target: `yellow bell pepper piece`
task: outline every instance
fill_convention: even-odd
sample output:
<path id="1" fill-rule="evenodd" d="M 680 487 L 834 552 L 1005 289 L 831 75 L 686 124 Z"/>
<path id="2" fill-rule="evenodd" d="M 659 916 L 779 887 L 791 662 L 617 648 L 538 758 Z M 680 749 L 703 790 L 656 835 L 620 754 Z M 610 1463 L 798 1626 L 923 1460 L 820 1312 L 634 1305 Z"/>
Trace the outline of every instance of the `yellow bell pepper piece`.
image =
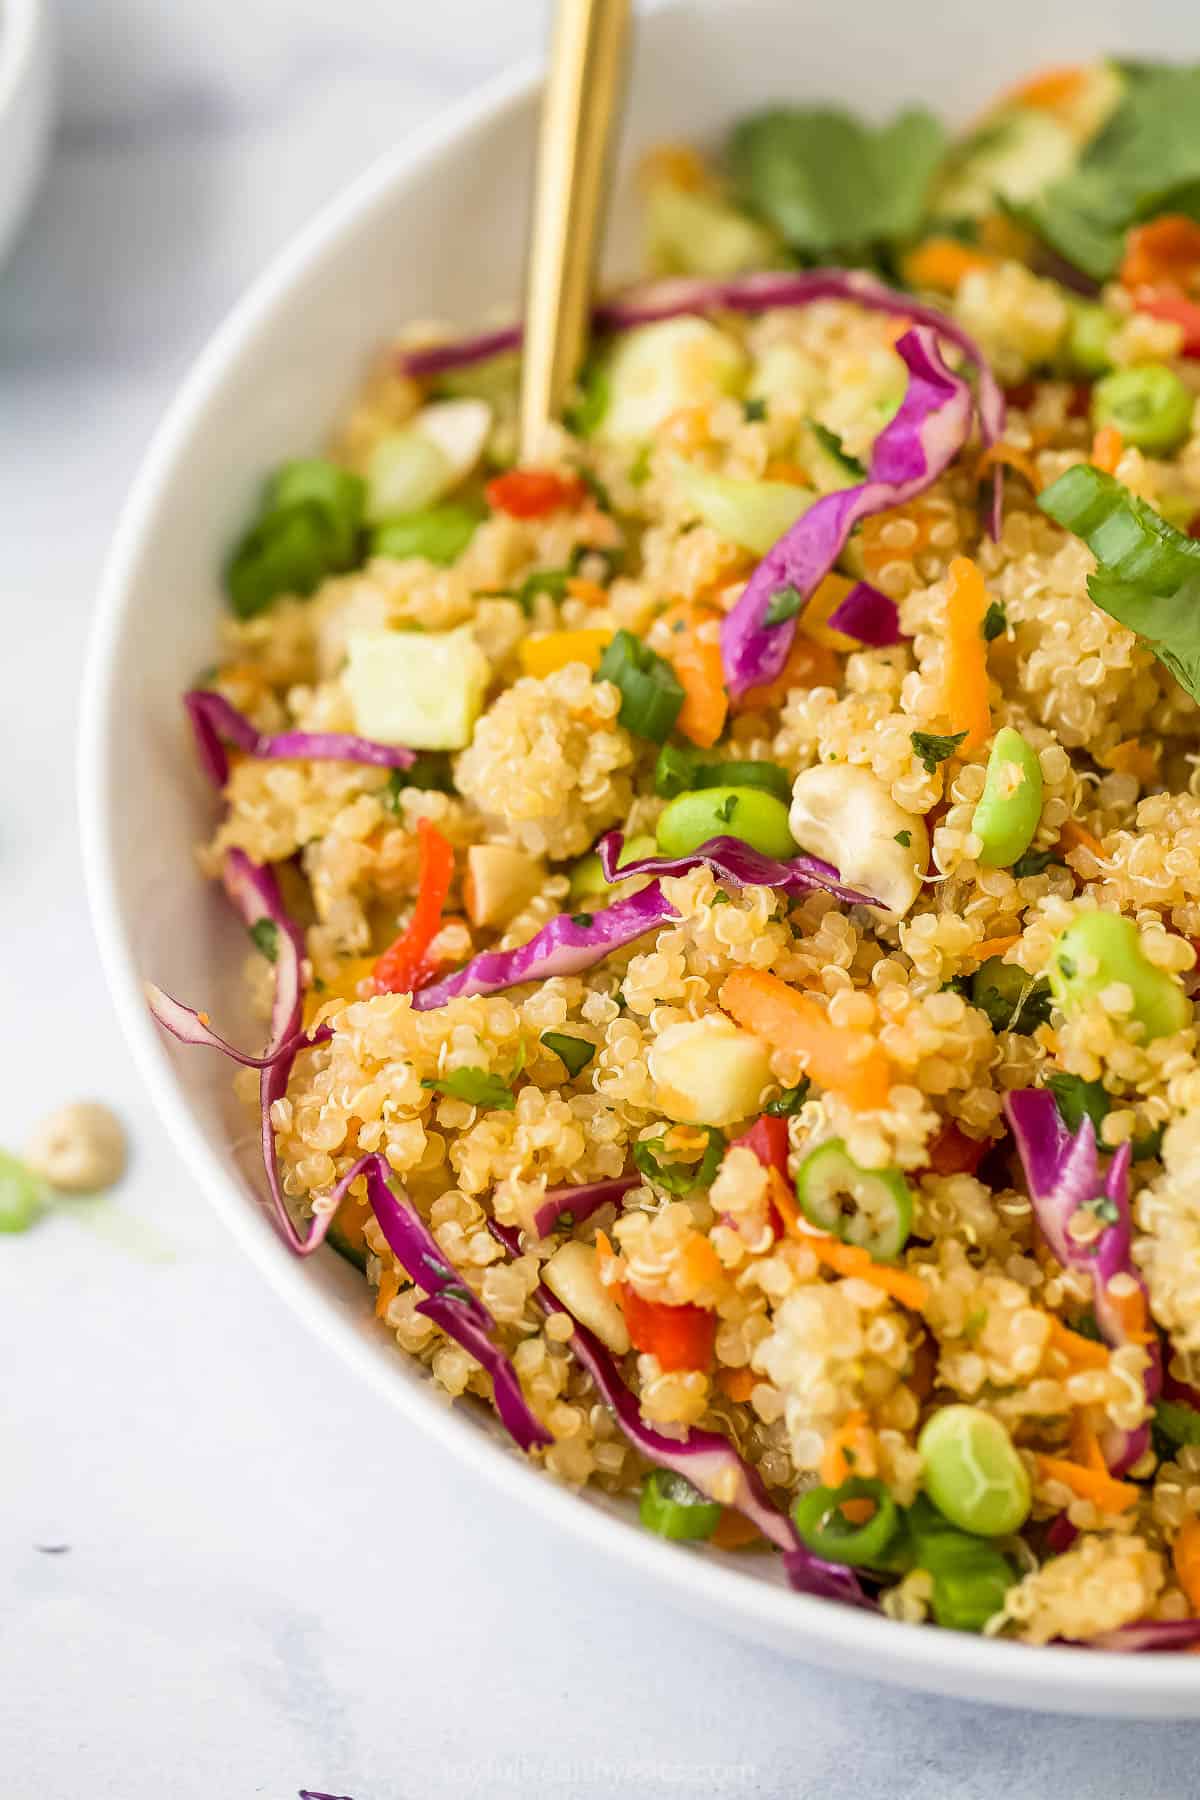
<path id="1" fill-rule="evenodd" d="M 576 630 L 555 631 L 523 639 L 518 648 L 523 673 L 541 679 L 574 662 L 583 662 L 593 672 L 598 668 L 605 649 L 614 635 L 609 628 L 585 628 Z"/>

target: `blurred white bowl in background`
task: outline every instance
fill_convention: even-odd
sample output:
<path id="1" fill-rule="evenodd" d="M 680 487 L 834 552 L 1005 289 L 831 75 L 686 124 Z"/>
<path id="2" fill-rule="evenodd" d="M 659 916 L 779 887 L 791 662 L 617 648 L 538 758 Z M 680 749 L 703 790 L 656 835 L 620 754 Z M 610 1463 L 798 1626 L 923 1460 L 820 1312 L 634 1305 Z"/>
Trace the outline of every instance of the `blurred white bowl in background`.
<path id="1" fill-rule="evenodd" d="M 0 261 L 4 257 L 25 218 L 44 167 L 50 140 L 55 88 L 54 27 L 51 0 L 0 0 Z"/>

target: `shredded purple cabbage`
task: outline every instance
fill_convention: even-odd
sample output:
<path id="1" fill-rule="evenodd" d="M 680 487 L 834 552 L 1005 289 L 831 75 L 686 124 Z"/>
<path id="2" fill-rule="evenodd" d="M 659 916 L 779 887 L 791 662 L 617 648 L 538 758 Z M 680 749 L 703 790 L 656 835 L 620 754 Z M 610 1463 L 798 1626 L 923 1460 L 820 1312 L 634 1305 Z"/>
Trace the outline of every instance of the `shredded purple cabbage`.
<path id="1" fill-rule="evenodd" d="M 369 1153 L 358 1160 L 320 1205 L 330 1218 L 355 1179 L 365 1178 L 369 1203 L 393 1253 L 427 1296 L 415 1309 L 434 1322 L 483 1366 L 492 1378 L 496 1410 L 513 1439 L 524 1450 L 552 1443 L 552 1436 L 530 1410 L 510 1359 L 492 1341 L 495 1319 L 445 1257 L 426 1222 L 392 1182 L 390 1168 L 379 1153 Z"/>
<path id="2" fill-rule="evenodd" d="M 796 632 L 796 613 L 771 624 L 767 618 L 776 595 L 791 587 L 806 602 L 839 557 L 854 526 L 870 515 L 899 506 L 923 492 L 949 465 L 968 439 L 974 402 L 969 384 L 946 367 L 931 329 L 919 326 L 906 332 L 895 345 L 910 374 L 902 407 L 875 440 L 867 479 L 856 486 L 824 495 L 796 521 L 755 568 L 735 606 L 721 622 L 721 647 L 727 687 L 733 697 L 777 679 L 784 667 Z"/>
<path id="3" fill-rule="evenodd" d="M 194 689 L 183 696 L 192 726 L 202 767 L 217 787 L 224 787 L 229 772 L 225 746 L 230 745 L 257 759 L 285 759 L 338 760 L 386 768 L 406 769 L 415 761 L 415 752 L 402 746 L 389 745 L 346 733 L 293 731 L 272 735 L 259 733 L 250 721 L 218 693 Z"/>
<path id="4" fill-rule="evenodd" d="M 858 581 L 825 621 L 828 626 L 871 647 L 888 647 L 903 641 L 896 602 L 865 581 Z"/>
<path id="5" fill-rule="evenodd" d="M 513 950 L 483 952 L 455 973 L 416 991 L 411 999 L 415 1010 L 431 1010 L 458 996 L 489 995 L 522 983 L 581 972 L 663 922 L 678 916 L 655 882 L 640 892 L 599 911 L 557 915 L 527 943 Z"/>
<path id="6" fill-rule="evenodd" d="M 562 1186 L 548 1190 L 533 1216 L 533 1229 L 540 1238 L 550 1232 L 563 1214 L 569 1214 L 577 1226 L 603 1206 L 613 1202 L 620 1203 L 627 1192 L 641 1184 L 642 1177 L 635 1173 L 577 1186 Z"/>
<path id="7" fill-rule="evenodd" d="M 979 423 L 985 446 L 1002 436 L 1006 419 L 1005 398 L 977 342 L 953 319 L 908 295 L 893 290 L 863 272 L 831 268 L 797 272 L 760 272 L 719 280 L 684 277 L 637 286 L 593 309 L 592 324 L 596 331 L 619 331 L 685 314 L 721 311 L 752 313 L 801 307 L 823 299 L 841 299 L 931 328 L 961 351 L 977 370 Z M 485 333 L 400 353 L 400 368 L 411 376 L 425 377 L 469 366 L 521 347 L 523 328 L 518 324 Z"/>
<path id="8" fill-rule="evenodd" d="M 718 879 L 736 887 L 766 886 L 797 893 L 824 891 L 846 904 L 880 905 L 873 897 L 843 885 L 837 869 L 820 859 L 803 853 L 785 861 L 768 857 L 734 836 L 721 836 L 709 840 L 693 851 L 677 857 L 647 857 L 622 863 L 623 834 L 618 829 L 604 835 L 595 846 L 606 881 L 615 882 L 638 876 L 670 877 L 683 875 L 704 863 Z"/>
<path id="9" fill-rule="evenodd" d="M 1108 1631 L 1086 1640 L 1058 1640 L 1074 1648 L 1132 1653 L 1157 1652 L 1176 1653 L 1187 1650 L 1200 1641 L 1200 1618 L 1194 1617 L 1180 1620 L 1141 1620 Z"/>
<path id="10" fill-rule="evenodd" d="M 533 1295 L 545 1313 L 561 1313 L 572 1319 L 571 1350 L 588 1373 L 628 1440 L 653 1464 L 684 1476 L 702 1495 L 738 1509 L 771 1542 L 786 1553 L 788 1578 L 797 1589 L 858 1605 L 871 1605 L 852 1570 L 822 1562 L 801 1544 L 790 1520 L 774 1506 L 757 1472 L 717 1433 L 688 1427 L 680 1438 L 670 1437 L 644 1422 L 638 1400 L 625 1384 L 608 1349 L 540 1282 Z M 518 1232 L 489 1219 L 489 1230 L 513 1257 L 522 1254 Z"/>
<path id="11" fill-rule="evenodd" d="M 1065 1266 L 1082 1270 L 1091 1276 L 1094 1310 L 1101 1335 L 1110 1347 L 1118 1348 L 1128 1341 L 1118 1312 L 1112 1305 L 1107 1286 L 1116 1274 L 1132 1276 L 1146 1300 L 1146 1318 L 1150 1318 L 1147 1289 L 1131 1255 L 1132 1231 L 1129 1191 L 1130 1148 L 1126 1143 L 1117 1150 L 1102 1181 L 1095 1130 L 1086 1114 L 1073 1136 L 1063 1122 L 1052 1094 L 1047 1089 L 1027 1089 L 1011 1092 L 1004 1101 L 1025 1173 L 1037 1221 L 1054 1255 Z M 1102 1445 L 1110 1472 L 1118 1478 L 1136 1464 L 1150 1443 L 1148 1423 L 1132 1431 L 1108 1433 Z M 1077 1242 L 1069 1232 L 1070 1221 L 1079 1207 L 1103 1198 L 1110 1202 L 1117 1215 L 1097 1238 L 1086 1244 Z M 1143 1346 L 1150 1359 L 1142 1377 L 1148 1407 L 1158 1398 L 1162 1385 L 1162 1350 L 1155 1335 Z"/>

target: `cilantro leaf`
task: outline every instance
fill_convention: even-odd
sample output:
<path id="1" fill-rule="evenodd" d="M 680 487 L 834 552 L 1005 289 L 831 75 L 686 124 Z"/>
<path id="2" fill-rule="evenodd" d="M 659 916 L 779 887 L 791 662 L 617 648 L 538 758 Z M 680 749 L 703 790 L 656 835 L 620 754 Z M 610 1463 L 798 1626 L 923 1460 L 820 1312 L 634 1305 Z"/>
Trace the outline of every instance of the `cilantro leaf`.
<path id="1" fill-rule="evenodd" d="M 838 250 L 865 255 L 916 235 L 923 219 L 931 184 L 946 140 L 943 128 L 930 113 L 917 109 L 903 112 L 888 125 L 874 129 L 833 108 L 771 108 L 740 121 L 728 144 L 728 162 L 738 195 L 748 208 L 772 224 L 798 253 L 826 261 Z"/>
<path id="2" fill-rule="evenodd" d="M 1057 1072 L 1047 1076 L 1045 1084 L 1053 1095 L 1061 1119 L 1070 1132 L 1077 1132 L 1085 1117 L 1090 1118 L 1098 1135 L 1104 1119 L 1110 1109 L 1111 1101 L 1101 1082 L 1087 1080 L 1068 1072 Z"/>
<path id="3" fill-rule="evenodd" d="M 982 624 L 982 631 L 985 641 L 990 643 L 1003 634 L 1007 627 L 1007 617 L 1005 607 L 1000 602 L 992 601 L 988 606 Z"/>
<path id="4" fill-rule="evenodd" d="M 805 1077 L 793 1087 L 786 1088 L 773 1100 L 767 1103 L 764 1109 L 765 1113 L 774 1117 L 789 1117 L 799 1112 L 806 1100 L 811 1086 L 809 1079 Z"/>
<path id="5" fill-rule="evenodd" d="M 707 1146 L 701 1160 L 696 1163 L 663 1161 L 666 1148 L 665 1135 L 643 1140 L 633 1146 L 633 1159 L 636 1167 L 649 1181 L 669 1193 L 683 1195 L 698 1187 L 706 1188 L 711 1185 L 724 1154 L 726 1141 L 723 1131 L 707 1126 Z"/>
<path id="6" fill-rule="evenodd" d="M 505 1078 L 475 1066 L 465 1066 L 454 1070 L 441 1077 L 422 1080 L 421 1086 L 443 1095 L 461 1100 L 471 1105 L 507 1111 L 515 1109 L 515 1096 Z"/>
<path id="7" fill-rule="evenodd" d="M 894 834 L 894 841 L 902 847 L 907 848 L 911 846 L 911 830 L 903 830 Z"/>
<path id="8" fill-rule="evenodd" d="M 956 734 L 942 735 L 918 731 L 912 733 L 910 739 L 914 751 L 928 773 L 934 773 L 939 765 L 953 755 L 959 744 L 963 742 L 967 734 L 965 730 Z"/>
<path id="9" fill-rule="evenodd" d="M 759 397 L 747 398 L 743 403 L 743 412 L 746 422 L 759 422 L 767 418 L 767 402 L 765 398 Z"/>
<path id="10" fill-rule="evenodd" d="M 867 470 L 862 462 L 845 451 L 841 436 L 815 419 L 809 419 L 807 423 L 808 429 L 828 456 L 837 464 L 843 473 L 853 481 L 861 482 L 866 479 Z"/>
<path id="11" fill-rule="evenodd" d="M 406 788 L 452 793 L 454 789 L 448 758 L 444 753 L 420 753 L 408 768 L 391 770 L 387 785 L 379 796 L 386 808 L 398 816 L 401 812 L 401 796 Z"/>
<path id="12" fill-rule="evenodd" d="M 541 1033 L 540 1041 L 558 1057 L 566 1067 L 571 1078 L 576 1077 L 596 1056 L 596 1046 L 581 1038 L 552 1031 Z"/>
<path id="13" fill-rule="evenodd" d="M 1168 212 L 1200 217 L 1200 66 L 1143 65 L 1127 73 L 1124 96 L 1108 121 L 1081 153 L 1074 169 L 1031 201 L 1013 209 L 1018 217 L 1071 263 L 1101 283 L 1115 273 L 1122 256 L 1126 230 L 1139 221 Z"/>
<path id="14" fill-rule="evenodd" d="M 1040 874 L 1049 866 L 1063 866 L 1054 849 L 1043 851 L 1028 850 L 1011 865 L 1010 873 L 1016 880 Z"/>

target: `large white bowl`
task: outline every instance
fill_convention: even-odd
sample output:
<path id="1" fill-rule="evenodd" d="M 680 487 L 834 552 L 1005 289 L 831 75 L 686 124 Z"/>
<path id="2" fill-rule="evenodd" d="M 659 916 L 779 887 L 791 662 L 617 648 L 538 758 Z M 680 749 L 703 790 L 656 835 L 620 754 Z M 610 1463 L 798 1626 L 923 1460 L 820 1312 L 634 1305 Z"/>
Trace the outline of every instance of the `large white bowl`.
<path id="1" fill-rule="evenodd" d="M 580 1553 L 620 1558 L 659 1594 L 745 1636 L 828 1666 L 965 1697 L 1060 1710 L 1148 1716 L 1200 1713 L 1200 1665 L 1193 1657 L 1109 1657 L 1064 1649 L 1036 1649 L 897 1624 L 790 1593 L 760 1569 L 768 1560 L 683 1551 L 646 1534 L 615 1508 L 568 1492 L 526 1465 L 476 1413 L 446 1409 L 377 1325 L 365 1285 L 330 1251 L 301 1264 L 284 1249 L 256 1198 L 255 1154 L 221 1059 L 171 1046 L 150 1023 L 138 985 L 145 976 L 231 1020 L 245 938 L 195 871 L 190 847 L 211 825 L 212 803 L 185 738 L 178 696 L 210 658 L 220 599 L 214 572 L 265 471 L 282 458 L 315 449 L 358 382 L 368 357 L 407 318 L 441 316 L 471 325 L 487 302 L 512 302 L 518 290 L 537 85 L 527 69 L 496 82 L 385 159 L 323 213 L 253 289 L 203 354 L 157 435 L 120 523 L 102 591 L 86 684 L 80 766 L 83 837 L 91 905 L 114 1000 L 135 1055 L 180 1154 L 180 1172 L 196 1177 L 227 1224 L 304 1321 L 415 1424 L 436 1435 L 476 1470 L 575 1535 Z M 1172 0 L 1129 8 L 1118 0 L 1010 0 L 1001 8 L 865 2 L 841 10 L 789 1 L 703 3 L 666 8 L 640 24 L 624 166 L 651 141 L 682 136 L 713 140 L 738 113 L 771 99 L 836 97 L 880 114 L 916 97 L 961 118 L 1032 64 L 1066 61 L 1103 49 L 1196 56 L 1195 26 L 1181 43 Z M 622 203 L 614 228 L 611 267 L 632 268 L 629 209 Z"/>

